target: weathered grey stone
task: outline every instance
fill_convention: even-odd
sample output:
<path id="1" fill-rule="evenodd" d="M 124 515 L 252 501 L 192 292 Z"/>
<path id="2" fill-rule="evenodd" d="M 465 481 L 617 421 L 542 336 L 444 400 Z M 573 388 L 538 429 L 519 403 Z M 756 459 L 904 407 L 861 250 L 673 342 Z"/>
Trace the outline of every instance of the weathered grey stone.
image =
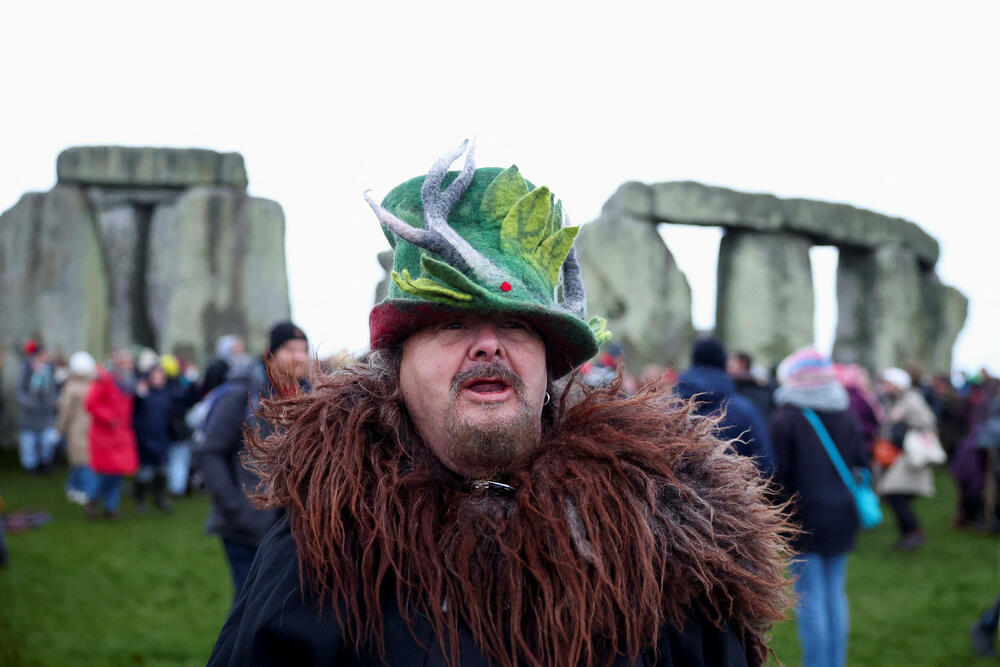
<path id="1" fill-rule="evenodd" d="M 695 334 L 691 320 L 691 292 L 687 280 L 652 224 L 629 218 L 601 218 L 582 227 L 576 246 L 587 291 L 588 314 L 606 317 L 615 341 L 625 348 L 628 367 L 635 374 L 646 364 L 685 364 Z"/>
<path id="2" fill-rule="evenodd" d="M 68 355 L 80 349 L 100 354 L 107 348 L 108 291 L 94 217 L 85 196 L 77 187 L 57 186 L 46 194 L 28 193 L 13 207 L 0 216 L 0 272 L 3 288 L 0 292 L 0 341 L 16 346 L 27 337 L 40 337 L 52 351 Z"/>
<path id="3" fill-rule="evenodd" d="M 807 238 L 793 234 L 730 229 L 724 236 L 720 246 L 718 262 L 718 287 L 716 309 L 716 335 L 732 350 L 740 349 L 749 352 L 757 362 L 770 367 L 798 348 L 812 343 L 814 338 L 814 298 L 809 251 L 811 244 Z"/>
<path id="4" fill-rule="evenodd" d="M 839 256 L 837 285 L 838 303 L 838 325 L 833 355 L 835 360 L 845 363 L 859 363 L 876 372 L 892 366 L 902 366 L 921 361 L 921 353 L 925 348 L 925 322 L 922 310 L 924 303 L 920 268 L 914 250 L 898 245 L 887 245 L 872 251 L 842 249 Z"/>
<path id="5" fill-rule="evenodd" d="M 13 425 L 16 384 L 20 367 L 19 349 L 27 338 L 40 339 L 55 354 L 67 356 L 78 350 L 85 350 L 102 357 L 107 349 L 108 288 L 104 277 L 103 260 L 97 237 L 95 221 L 85 196 L 76 187 L 58 186 L 46 194 L 32 193 L 24 195 L 16 205 L 0 215 L 0 320 L 0 345 L 6 353 L 2 387 L 8 407 L 0 433 L 0 439 L 11 439 Z"/>
<path id="6" fill-rule="evenodd" d="M 937 374 L 950 374 L 952 370 L 952 351 L 957 338 L 965 323 L 968 313 L 968 299 L 956 289 L 942 284 L 936 274 L 931 271 L 923 271 L 921 277 L 923 301 L 924 332 L 923 341 L 924 345 L 920 355 L 925 371 Z"/>
<path id="7" fill-rule="evenodd" d="M 765 231 L 787 231 L 809 236 L 815 244 L 826 244 L 874 249 L 886 245 L 898 245 L 911 249 L 922 263 L 933 267 L 939 256 L 938 242 L 912 222 L 843 204 L 797 199 L 782 199 L 770 194 L 751 194 L 694 182 L 667 182 L 650 185 L 628 181 L 605 203 L 604 212 L 610 215 L 623 215 L 650 221 Z"/>
<path id="8" fill-rule="evenodd" d="M 109 287 L 109 304 L 108 321 L 109 343 L 112 349 L 126 347 L 139 340 L 146 345 L 152 345 L 154 341 L 141 339 L 134 334 L 145 327 L 137 321 L 145 316 L 142 291 L 144 281 L 138 259 L 141 250 L 139 217 L 134 207 L 124 204 L 97 211 L 97 218 L 99 238 L 105 260 L 106 277 Z"/>
<path id="9" fill-rule="evenodd" d="M 172 205 L 158 207 L 153 215 L 150 233 L 149 269 L 147 276 L 147 304 L 160 351 L 172 351 L 202 359 L 211 354 L 215 340 L 223 334 L 234 333 L 244 336 L 251 351 L 264 350 L 268 330 L 273 323 L 290 317 L 284 250 L 284 217 L 276 202 L 250 197 L 233 189 L 201 186 L 189 189 Z"/>
<path id="10" fill-rule="evenodd" d="M 221 153 L 204 149 L 188 149 L 104 146 L 85 146 L 65 149 L 57 158 L 57 175 L 59 183 L 91 184 L 107 186 L 184 187 L 198 185 L 225 185 L 241 189 L 247 187 L 247 176 L 242 156 L 237 153 Z"/>
<path id="11" fill-rule="evenodd" d="M 377 258 L 380 265 L 385 272 L 384 277 L 376 284 L 374 303 L 378 303 L 386 297 L 391 279 L 391 273 L 393 261 L 393 250 L 387 250 L 378 253 Z"/>

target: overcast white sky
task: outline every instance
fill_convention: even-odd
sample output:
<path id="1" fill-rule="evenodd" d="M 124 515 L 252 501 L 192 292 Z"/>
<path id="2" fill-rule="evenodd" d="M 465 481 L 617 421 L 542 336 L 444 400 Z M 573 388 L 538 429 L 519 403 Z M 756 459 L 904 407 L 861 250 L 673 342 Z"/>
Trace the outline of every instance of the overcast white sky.
<path id="1" fill-rule="evenodd" d="M 379 197 L 402 180 L 423 173 L 437 156 L 466 137 L 477 137 L 480 166 L 518 164 L 529 179 L 551 186 L 577 224 L 592 219 L 621 182 L 690 179 L 745 190 L 850 203 L 916 221 L 941 241 L 940 276 L 971 297 L 970 317 L 958 344 L 956 361 L 961 367 L 1000 370 L 1000 295 L 996 289 L 1000 136 L 998 3 L 837 2 L 825 7 L 800 2 L 618 3 L 427 2 L 416 3 L 190 3 L 8 3 L 1 13 L 0 211 L 14 204 L 22 192 L 52 187 L 56 154 L 66 146 L 96 144 L 191 146 L 238 151 L 245 156 L 252 194 L 280 201 L 287 217 L 287 253 L 294 315 L 323 353 L 365 347 L 372 290 L 381 273 L 373 255 L 387 245 L 360 193 L 370 186 Z M 696 326 L 712 326 L 718 231 L 676 228 L 663 232 L 694 288 Z M 819 250 L 816 259 L 818 343 L 827 348 L 832 338 L 835 252 Z"/>

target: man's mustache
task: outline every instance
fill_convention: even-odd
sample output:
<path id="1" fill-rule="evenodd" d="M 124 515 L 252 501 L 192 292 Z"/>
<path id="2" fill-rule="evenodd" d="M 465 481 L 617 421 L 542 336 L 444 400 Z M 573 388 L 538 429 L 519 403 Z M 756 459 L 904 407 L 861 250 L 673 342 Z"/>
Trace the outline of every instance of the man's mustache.
<path id="1" fill-rule="evenodd" d="M 522 402 L 526 402 L 525 395 L 525 387 L 523 382 L 517 374 L 497 362 L 491 363 L 481 363 L 454 376 L 451 384 L 450 393 L 452 398 L 456 397 L 464 385 L 471 381 L 482 379 L 502 379 L 510 385 Z"/>

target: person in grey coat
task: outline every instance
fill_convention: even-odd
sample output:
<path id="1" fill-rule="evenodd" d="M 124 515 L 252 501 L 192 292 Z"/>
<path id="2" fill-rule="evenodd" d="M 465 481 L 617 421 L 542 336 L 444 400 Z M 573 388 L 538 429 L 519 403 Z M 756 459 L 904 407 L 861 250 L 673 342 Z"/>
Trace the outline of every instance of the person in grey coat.
<path id="1" fill-rule="evenodd" d="M 213 502 L 206 525 L 206 532 L 220 536 L 230 569 L 235 593 L 239 592 L 246 578 L 258 546 L 270 528 L 281 517 L 277 510 L 257 510 L 247 496 L 258 487 L 259 479 L 243 465 L 242 457 L 245 451 L 243 435 L 245 426 L 256 432 L 266 433 L 271 426 L 256 417 L 261 400 L 282 395 L 295 390 L 306 375 L 308 367 L 308 341 L 300 328 L 287 322 L 272 327 L 268 352 L 272 373 L 288 378 L 292 387 L 275 387 L 267 376 L 263 361 L 257 360 L 235 365 L 227 377 L 225 388 L 211 408 L 206 423 L 204 437 L 195 454 L 198 469 Z"/>
<path id="2" fill-rule="evenodd" d="M 24 346 L 25 358 L 17 390 L 19 412 L 18 417 L 20 433 L 19 448 L 20 461 L 23 468 L 31 472 L 46 472 L 53 461 L 60 436 L 55 426 L 59 392 L 49 354 L 42 345 L 30 339 Z"/>

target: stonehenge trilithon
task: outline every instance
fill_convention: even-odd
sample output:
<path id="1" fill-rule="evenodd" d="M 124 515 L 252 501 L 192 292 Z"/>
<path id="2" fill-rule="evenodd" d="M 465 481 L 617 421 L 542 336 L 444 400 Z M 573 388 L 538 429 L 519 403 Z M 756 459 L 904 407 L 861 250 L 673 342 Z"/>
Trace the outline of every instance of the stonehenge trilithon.
<path id="1" fill-rule="evenodd" d="M 813 245 L 836 245 L 840 250 L 837 287 L 839 311 L 834 356 L 837 361 L 861 363 L 877 372 L 888 366 L 917 363 L 930 372 L 950 372 L 953 346 L 967 315 L 968 302 L 956 289 L 941 285 L 933 269 L 940 253 L 937 241 L 912 222 L 842 204 L 747 193 L 691 182 L 644 183 L 625 182 L 608 201 L 597 224 L 608 225 L 623 220 L 652 227 L 661 222 L 726 228 L 719 254 L 716 332 L 731 349 L 743 348 L 768 366 L 813 339 L 813 289 L 808 250 Z M 629 352 L 672 347 L 659 329 L 632 330 L 626 321 L 621 341 Z M 672 298 L 648 279 L 634 282 L 621 292 L 628 300 L 619 307 L 628 310 L 629 303 Z M 619 239 L 621 252 L 643 256 L 641 233 Z M 671 349 L 661 360 L 684 359 L 684 350 Z M 606 308 L 605 303 L 591 301 L 595 314 Z M 585 272 L 597 270 L 587 264 L 593 259 L 581 258 Z M 685 280 L 683 292 L 689 294 Z"/>
<path id="2" fill-rule="evenodd" d="M 5 289 L 0 290 L 0 350 L 6 353 L 2 386 L 9 402 L 20 369 L 18 349 L 27 338 L 40 338 L 54 353 L 65 356 L 84 349 L 103 360 L 113 346 L 143 345 L 201 362 L 211 353 L 216 336 L 232 332 L 246 337 L 250 351 L 263 350 L 269 325 L 290 315 L 284 251 L 284 216 L 278 203 L 248 196 L 246 173 L 241 155 L 198 149 L 79 147 L 65 150 L 57 159 L 58 184 L 47 193 L 28 193 L 0 217 L 0 274 Z M 11 424 L 7 421 L 0 434 L 9 437 Z M 16 411 L 7 409 L 5 419 L 12 419 Z"/>

